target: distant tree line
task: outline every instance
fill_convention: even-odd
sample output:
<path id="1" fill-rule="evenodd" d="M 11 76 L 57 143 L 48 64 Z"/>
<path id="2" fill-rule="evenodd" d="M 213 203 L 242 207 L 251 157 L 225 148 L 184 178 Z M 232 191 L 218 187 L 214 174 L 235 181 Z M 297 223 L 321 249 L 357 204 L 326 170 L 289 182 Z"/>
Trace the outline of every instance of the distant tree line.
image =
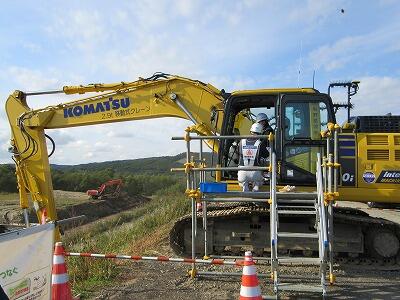
<path id="1" fill-rule="evenodd" d="M 151 195 L 160 190 L 170 186 L 184 182 L 183 176 L 175 176 L 162 174 L 160 175 L 156 175 L 148 173 L 140 174 L 123 174 L 116 172 L 112 167 L 100 170 L 68 170 L 58 169 L 52 170 L 52 174 L 53 188 L 58 190 L 86 192 L 89 189 L 95 189 L 108 180 L 112 179 L 121 178 L 123 181 L 123 190 L 129 194 Z M 17 192 L 17 188 L 15 172 L 15 167 L 11 165 L 0 165 L 0 192 Z"/>
<path id="2" fill-rule="evenodd" d="M 0 192 L 7 192 L 11 193 L 13 192 L 17 192 L 17 187 L 15 171 L 15 167 L 12 165 L 0 165 Z"/>

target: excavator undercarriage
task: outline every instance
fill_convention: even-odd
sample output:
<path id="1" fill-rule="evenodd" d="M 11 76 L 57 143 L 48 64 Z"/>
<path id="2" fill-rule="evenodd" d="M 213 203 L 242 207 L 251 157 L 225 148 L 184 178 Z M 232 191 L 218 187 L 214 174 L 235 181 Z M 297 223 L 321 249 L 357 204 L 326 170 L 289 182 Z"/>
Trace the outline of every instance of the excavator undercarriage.
<path id="1" fill-rule="evenodd" d="M 334 228 L 333 249 L 335 260 L 342 263 L 369 265 L 374 267 L 393 268 L 400 269 L 399 250 L 400 228 L 399 224 L 380 218 L 374 218 L 357 209 L 344 207 L 334 207 Z M 270 257 L 269 205 L 228 203 L 220 205 L 208 205 L 207 210 L 207 255 L 241 255 L 244 249 L 250 249 L 258 256 Z M 315 216 L 305 213 L 314 207 L 302 204 L 296 205 L 279 205 L 278 210 L 284 211 L 285 215 L 281 217 L 279 226 L 285 231 L 303 233 L 316 233 L 315 224 Z M 170 244 L 176 254 L 187 256 L 191 256 L 191 214 L 178 219 L 170 233 Z M 279 242 L 278 252 L 283 255 L 313 257 L 318 251 L 317 244 L 300 239 L 289 239 L 281 238 Z M 197 215 L 197 230 L 196 255 L 204 255 L 204 231 L 202 223 L 204 213 L 200 212 Z M 300 211 L 304 211 L 304 215 L 292 214 L 289 211 Z"/>

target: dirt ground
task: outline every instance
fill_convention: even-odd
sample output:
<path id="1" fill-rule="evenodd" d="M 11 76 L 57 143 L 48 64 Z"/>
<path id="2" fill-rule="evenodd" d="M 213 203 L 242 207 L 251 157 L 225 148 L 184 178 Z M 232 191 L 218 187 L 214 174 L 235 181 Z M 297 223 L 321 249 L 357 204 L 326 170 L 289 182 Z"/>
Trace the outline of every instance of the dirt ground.
<path id="1" fill-rule="evenodd" d="M 124 272 L 119 281 L 120 283 L 112 287 L 108 287 L 98 292 L 91 299 L 172 299 L 180 300 L 187 299 L 239 299 L 241 280 L 240 276 L 234 277 L 227 277 L 217 276 L 192 279 L 186 274 L 192 266 L 174 263 L 144 262 L 133 262 L 124 267 Z M 396 271 L 366 271 L 336 266 L 337 281 L 335 285 L 328 288 L 328 299 L 400 299 L 400 273 Z M 303 266 L 293 266 L 281 268 L 282 274 L 291 275 L 299 275 L 303 283 L 306 276 L 319 273 L 317 267 Z M 264 277 L 258 277 L 263 296 L 274 299 L 271 279 Z M 222 266 L 210 267 L 199 266 L 199 270 L 205 271 L 230 272 L 242 272 L 240 267 L 227 267 Z M 321 295 L 311 294 L 293 294 L 281 293 L 280 299 L 320 299 Z M 257 266 L 257 274 L 268 274 L 269 266 Z"/>
<path id="2" fill-rule="evenodd" d="M 86 194 L 87 193 L 56 190 L 54 190 L 54 195 L 57 208 L 57 213 L 59 220 L 67 219 L 73 217 L 82 215 L 86 216 L 85 220 L 80 220 L 79 224 L 83 224 L 97 220 L 101 218 L 115 214 L 135 207 L 149 200 L 150 199 L 139 195 L 130 196 L 124 195 L 123 198 L 115 200 L 90 200 Z M 19 206 L 18 194 L 11 194 L 8 198 L 0 201 L 0 224 L 13 224 L 24 223 L 22 212 Z M 32 208 L 29 213 L 30 222 L 37 223 L 37 218 Z M 67 226 L 76 226 L 77 224 L 70 224 Z M 68 227 L 64 225 L 64 229 L 68 229 Z"/>
<path id="3" fill-rule="evenodd" d="M 187 274 L 192 265 L 163 262 L 133 261 L 123 267 L 124 271 L 119 279 L 119 284 L 97 291 L 91 299 L 173 299 L 177 300 L 186 299 L 239 299 L 241 276 L 224 276 L 200 277 L 192 280 Z M 400 299 L 400 271 L 381 271 L 375 270 L 370 267 L 354 266 L 341 266 L 335 265 L 335 272 L 337 280 L 335 285 L 329 286 L 327 299 Z M 289 266 L 280 268 L 283 275 L 298 275 L 297 279 L 292 278 L 290 282 L 305 282 L 307 277 L 318 274 L 318 268 L 311 266 Z M 400 223 L 400 211 L 394 210 L 370 209 L 365 204 L 355 203 L 344 203 L 343 205 L 360 208 L 374 216 L 386 217 L 391 220 Z M 257 265 L 257 274 L 264 274 L 266 277 L 259 276 L 262 293 L 267 299 L 276 299 L 273 294 L 272 283 L 267 276 L 270 267 Z M 199 266 L 199 271 L 238 272 L 242 271 L 240 267 L 217 266 Z M 280 299 L 321 299 L 321 295 L 311 294 L 294 294 L 280 293 Z M 160 255 L 174 256 L 165 238 L 159 246 Z"/>
<path id="4" fill-rule="evenodd" d="M 187 274 L 192 265 L 164 262 L 132 261 L 121 267 L 123 271 L 116 284 L 94 291 L 92 299 L 100 300 L 111 299 L 173 299 L 177 300 L 186 299 L 238 299 L 241 285 L 241 276 L 231 277 L 225 276 L 199 277 L 192 280 Z M 335 272 L 338 280 L 335 285 L 328 288 L 328 298 L 333 299 L 400 299 L 400 271 L 379 271 L 368 268 L 335 265 Z M 87 222 L 93 221 L 132 208 L 149 199 L 137 197 L 124 201 L 118 206 L 108 204 L 107 201 L 89 201 L 84 193 L 56 191 L 56 198 L 63 199 L 65 204 L 59 211 L 61 219 L 83 214 L 88 216 Z M 385 218 L 400 224 L 400 210 L 370 209 L 365 204 L 348 202 L 340 205 L 359 208 L 372 216 Z M 267 276 L 270 267 L 258 265 L 257 269 L 263 296 L 274 299 L 271 281 Z M 307 276 L 318 273 L 318 268 L 310 266 L 292 266 L 281 268 L 282 274 L 289 275 L 298 275 L 303 283 Z M 198 271 L 238 272 L 242 271 L 240 267 L 215 266 L 198 266 Z M 168 240 L 164 237 L 157 248 L 157 255 L 175 256 L 169 246 Z M 281 299 L 320 299 L 321 295 L 309 294 L 287 294 L 281 293 Z M 5 201 L 6 206 L 1 207 L 2 215 L 8 217 L 14 215 L 6 212 L 15 210 L 15 200 Z"/>

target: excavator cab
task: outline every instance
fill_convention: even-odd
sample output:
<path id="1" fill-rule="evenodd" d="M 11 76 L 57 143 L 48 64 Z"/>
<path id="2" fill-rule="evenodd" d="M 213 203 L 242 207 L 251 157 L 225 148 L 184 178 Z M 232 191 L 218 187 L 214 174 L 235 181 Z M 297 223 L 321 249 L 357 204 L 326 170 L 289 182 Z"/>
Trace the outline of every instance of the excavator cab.
<path id="1" fill-rule="evenodd" d="M 269 118 L 269 123 L 273 130 L 275 137 L 274 141 L 278 162 L 278 184 L 303 185 L 315 186 L 316 156 L 318 152 L 323 152 L 325 144 L 321 137 L 321 131 L 325 130 L 328 123 L 335 123 L 335 119 L 332 102 L 329 96 L 312 89 L 293 89 L 293 91 L 265 90 L 265 94 L 256 93 L 249 91 L 233 93 L 227 102 L 223 127 L 222 135 L 248 135 L 250 127 L 254 122 L 258 113 L 265 113 Z M 232 139 L 224 141 L 219 154 L 221 166 L 237 166 L 238 156 L 238 151 L 234 152 L 233 147 L 239 142 Z M 224 180 L 237 180 L 237 172 L 227 171 L 222 174 Z"/>

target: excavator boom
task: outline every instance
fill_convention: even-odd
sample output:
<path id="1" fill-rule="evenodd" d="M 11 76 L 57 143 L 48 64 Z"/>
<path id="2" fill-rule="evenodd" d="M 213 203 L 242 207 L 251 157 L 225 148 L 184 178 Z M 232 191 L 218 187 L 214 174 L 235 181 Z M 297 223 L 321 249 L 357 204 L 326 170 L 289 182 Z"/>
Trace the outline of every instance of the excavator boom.
<path id="1" fill-rule="evenodd" d="M 21 208 L 28 208 L 28 193 L 30 194 L 39 220 L 46 216 L 50 220 L 57 220 L 47 149 L 45 138 L 45 129 L 61 128 L 145 119 L 165 117 L 176 117 L 190 120 L 195 124 L 189 130 L 205 135 L 214 135 L 220 132 L 222 120 L 214 117 L 223 107 L 224 96 L 222 92 L 211 85 L 182 77 L 161 73 L 157 73 L 150 78 L 112 84 L 93 84 L 85 86 L 65 86 L 60 93 L 71 94 L 82 94 L 90 92 L 102 92 L 93 96 L 39 109 L 33 110 L 27 105 L 27 96 L 46 93 L 36 93 L 26 94 L 20 91 L 16 91 L 10 95 L 6 103 L 6 110 L 11 128 L 11 141 L 16 167 L 16 171 L 21 202 Z M 219 146 L 210 140 L 209 144 L 216 152 Z M 58 92 L 47 92 L 53 94 Z"/>

